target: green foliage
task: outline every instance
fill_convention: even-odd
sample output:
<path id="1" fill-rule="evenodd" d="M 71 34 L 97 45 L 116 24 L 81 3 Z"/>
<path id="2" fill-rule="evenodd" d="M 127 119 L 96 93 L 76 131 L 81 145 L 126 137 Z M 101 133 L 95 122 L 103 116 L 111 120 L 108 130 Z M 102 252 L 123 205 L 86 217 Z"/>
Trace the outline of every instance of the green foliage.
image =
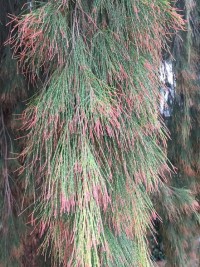
<path id="1" fill-rule="evenodd" d="M 76 2 L 49 1 L 28 14 L 12 20 L 16 23 L 9 43 L 14 45 L 19 61 L 33 79 L 39 79 L 42 70 L 44 85 L 24 113 L 25 129 L 28 130 L 26 148 L 21 154 L 25 159 L 25 167 L 28 189 L 36 188 L 35 195 L 34 222 L 39 225 L 40 233 L 45 236 L 41 247 L 42 251 L 49 251 L 53 259 L 52 265 L 89 266 L 134 266 L 152 266 L 146 241 L 147 232 L 152 230 L 152 216 L 154 209 L 149 193 L 157 189 L 168 169 L 165 153 L 163 149 L 166 138 L 165 130 L 159 119 L 158 106 L 158 89 L 159 83 L 158 71 L 161 49 L 166 46 L 166 39 L 170 35 L 169 28 L 176 29 L 181 26 L 181 20 L 167 2 L 119 1 L 115 2 L 97 1 L 91 3 L 86 1 Z M 118 247 L 121 257 L 114 257 L 113 247 Z M 134 244 L 128 250 L 126 243 Z"/>
<path id="2" fill-rule="evenodd" d="M 39 254 L 51 258 L 50 266 L 85 266 L 89 267 L 102 266 L 130 266 L 153 267 L 147 238 L 154 230 L 153 220 L 161 215 L 166 242 L 171 245 L 170 249 L 177 252 L 175 265 L 185 266 L 185 253 L 180 236 L 183 227 L 195 217 L 194 223 L 199 220 L 197 212 L 198 206 L 195 198 L 190 191 L 176 186 L 171 187 L 166 183 L 172 167 L 167 159 L 167 151 L 166 147 L 168 132 L 158 112 L 160 79 L 158 74 L 162 51 L 169 50 L 168 44 L 175 33 L 183 28 L 183 21 L 168 1 L 153 0 L 79 1 L 50 1 L 34 2 L 33 8 L 16 17 L 13 11 L 11 16 L 10 36 L 7 42 L 12 48 L 21 70 L 34 87 L 29 103 L 22 114 L 23 128 L 25 135 L 19 158 L 24 181 L 21 185 L 24 199 L 18 196 L 23 208 L 30 213 L 27 222 L 34 227 L 33 235 L 39 235 Z M 5 76 L 8 80 L 0 90 L 0 100 L 5 99 L 4 103 L 10 103 L 11 111 L 22 109 L 17 104 L 21 98 L 25 97 L 24 82 L 21 76 L 15 76 L 16 67 L 8 48 L 2 61 L 1 77 Z M 183 108 L 174 118 L 174 139 L 180 147 L 186 145 L 191 133 L 197 140 L 196 131 L 190 132 L 192 121 L 189 116 L 188 97 Z M 177 151 L 168 153 L 174 165 L 178 162 Z M 177 138 L 176 129 L 181 130 L 181 140 Z M 177 119 L 183 112 L 184 124 Z M 183 148 L 180 155 L 185 153 Z"/>

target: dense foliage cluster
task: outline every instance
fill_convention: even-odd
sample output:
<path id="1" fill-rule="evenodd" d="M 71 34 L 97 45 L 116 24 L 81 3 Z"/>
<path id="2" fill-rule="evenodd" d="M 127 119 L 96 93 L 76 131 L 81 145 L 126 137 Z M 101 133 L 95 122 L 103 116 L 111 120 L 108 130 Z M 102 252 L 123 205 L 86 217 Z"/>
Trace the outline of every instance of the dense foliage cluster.
<path id="1" fill-rule="evenodd" d="M 200 24 L 199 5 L 196 1 L 182 0 L 172 4 L 167 0 L 88 0 L 4 1 L 0 14 L 0 167 L 0 201 L 1 205 L 0 216 L 0 266 L 39 266 L 98 267 L 103 266 L 148 267 L 153 266 L 149 242 L 150 236 L 162 236 L 163 250 L 170 266 L 187 266 L 190 245 L 198 229 L 199 207 L 198 203 L 200 158 L 199 149 L 199 88 Z M 176 80 L 175 96 L 173 102 L 173 111 L 167 126 L 159 111 L 160 95 L 159 89 L 162 85 L 159 74 L 160 65 L 162 58 L 169 59 L 174 58 L 174 69 Z"/>

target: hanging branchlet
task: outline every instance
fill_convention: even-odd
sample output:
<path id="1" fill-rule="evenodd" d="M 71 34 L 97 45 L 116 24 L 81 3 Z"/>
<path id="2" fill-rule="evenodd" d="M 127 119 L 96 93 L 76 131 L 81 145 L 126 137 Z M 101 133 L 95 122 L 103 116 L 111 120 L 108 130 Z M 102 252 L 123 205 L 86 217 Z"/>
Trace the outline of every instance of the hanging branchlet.
<path id="1" fill-rule="evenodd" d="M 146 241 L 147 233 L 153 230 L 153 220 L 155 213 L 150 194 L 156 191 L 165 180 L 168 171 L 165 146 L 168 134 L 160 117 L 158 106 L 160 80 L 158 75 L 161 53 L 171 35 L 171 28 L 175 32 L 183 27 L 183 21 L 167 1 L 138 1 L 49 1 L 25 15 L 18 17 L 11 16 L 14 26 L 8 43 L 12 45 L 19 63 L 25 73 L 32 80 L 41 78 L 44 83 L 23 114 L 24 128 L 27 132 L 25 149 L 21 154 L 25 162 L 23 168 L 26 174 L 27 188 L 35 188 L 35 199 L 32 217 L 32 224 L 39 228 L 40 236 L 44 238 L 40 248 L 43 254 L 50 252 L 52 259 L 52 266 L 85 266 L 89 267 L 102 266 L 153 266 Z"/>

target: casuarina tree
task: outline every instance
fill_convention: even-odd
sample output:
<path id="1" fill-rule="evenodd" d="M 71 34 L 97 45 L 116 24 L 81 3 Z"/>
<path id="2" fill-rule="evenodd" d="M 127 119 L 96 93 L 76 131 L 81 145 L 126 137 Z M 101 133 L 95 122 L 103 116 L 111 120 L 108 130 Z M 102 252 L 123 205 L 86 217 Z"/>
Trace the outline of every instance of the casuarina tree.
<path id="1" fill-rule="evenodd" d="M 1 167 L 0 200 L 2 204 L 0 219 L 2 236 L 0 246 L 0 263 L 4 266 L 83 266 L 87 267 L 108 266 L 136 266 L 147 267 L 154 266 L 149 244 L 149 236 L 155 236 L 155 222 L 159 221 L 166 259 L 171 266 L 186 266 L 188 251 L 182 239 L 187 239 L 189 244 L 194 234 L 191 228 L 197 229 L 198 217 L 198 181 L 199 169 L 198 96 L 199 16 L 196 1 L 180 1 L 175 5 L 166 0 L 114 0 L 110 1 L 98 0 L 77 0 L 22 1 L 3 1 L 3 7 L 0 14 L 0 32 L 1 51 L 0 81 L 1 127 L 0 137 Z M 174 70 L 176 77 L 176 91 L 173 103 L 173 114 L 167 127 L 159 109 L 161 95 L 159 89 L 162 85 L 159 73 L 162 57 L 174 57 Z"/>

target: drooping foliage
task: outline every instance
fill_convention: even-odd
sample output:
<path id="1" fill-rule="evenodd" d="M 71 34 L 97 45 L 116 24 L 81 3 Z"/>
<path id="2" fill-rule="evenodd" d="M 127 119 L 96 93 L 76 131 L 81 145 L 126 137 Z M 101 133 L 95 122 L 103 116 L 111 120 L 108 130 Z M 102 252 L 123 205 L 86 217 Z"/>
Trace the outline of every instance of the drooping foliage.
<path id="1" fill-rule="evenodd" d="M 173 167 L 167 159 L 167 139 L 169 133 L 159 113 L 160 88 L 159 68 L 163 50 L 170 52 L 169 42 L 177 32 L 183 29 L 183 20 L 169 1 L 151 0 L 105 1 L 101 0 L 91 1 L 85 0 L 77 1 L 52 0 L 40 2 L 29 1 L 21 16 L 17 10 L 25 4 L 19 1 L 14 5 L 15 11 L 10 10 L 9 36 L 6 41 L 5 56 L 1 55 L 2 70 L 0 77 L 8 77 L 1 89 L 0 97 L 11 109 L 10 114 L 21 113 L 21 121 L 23 125 L 14 125 L 14 131 L 20 128 L 20 135 L 25 135 L 18 143 L 19 154 L 17 164 L 20 179 L 14 179 L 21 191 L 16 194 L 23 211 L 20 217 L 25 219 L 31 231 L 32 238 L 38 237 L 34 244 L 38 249 L 38 254 L 51 259 L 50 264 L 47 260 L 44 266 L 153 266 L 147 239 L 150 233 L 154 233 L 154 220 L 159 217 L 158 212 L 163 219 L 163 229 L 171 225 L 180 225 L 184 214 L 186 218 L 197 217 L 198 204 L 189 190 L 182 189 L 180 184 L 172 185 L 168 180 Z M 185 252 L 181 243 L 175 240 L 176 235 L 165 237 L 169 244 L 175 244 L 179 252 L 175 267 L 187 261 L 182 256 Z M 7 174 L 6 178 L 2 176 L 2 192 L 6 195 L 6 182 L 12 178 Z M 20 101 L 29 96 L 25 110 Z M 26 266 L 20 250 L 19 264 Z M 25 254 L 27 241 L 21 237 L 24 245 L 22 249 Z M 3 160 L 8 163 L 8 157 L 2 149 Z M 9 255 L 0 259 L 5 264 Z M 25 236 L 29 236 L 30 231 L 25 229 Z M 20 214 L 18 209 L 12 218 Z M 23 76 L 17 75 L 17 68 Z M 171 160 L 176 167 L 176 163 L 170 155 Z M 10 169 L 3 164 L 3 170 Z M 6 110 L 2 104 L 4 115 L 4 119 Z M 2 214 L 9 214 L 2 210 Z M 7 128 L 13 129 L 9 124 Z M 14 54 L 13 60 L 10 53 Z M 7 198 L 4 203 L 9 203 Z"/>

